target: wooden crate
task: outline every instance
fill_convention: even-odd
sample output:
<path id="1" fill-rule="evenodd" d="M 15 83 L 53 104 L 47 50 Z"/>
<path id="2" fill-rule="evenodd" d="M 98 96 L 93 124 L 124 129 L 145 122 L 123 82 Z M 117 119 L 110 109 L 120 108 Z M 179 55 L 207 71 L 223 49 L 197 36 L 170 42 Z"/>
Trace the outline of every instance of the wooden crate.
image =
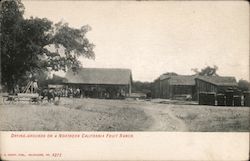
<path id="1" fill-rule="evenodd" d="M 21 98 L 35 98 L 39 97 L 39 94 L 37 93 L 18 93 L 18 97 Z"/>

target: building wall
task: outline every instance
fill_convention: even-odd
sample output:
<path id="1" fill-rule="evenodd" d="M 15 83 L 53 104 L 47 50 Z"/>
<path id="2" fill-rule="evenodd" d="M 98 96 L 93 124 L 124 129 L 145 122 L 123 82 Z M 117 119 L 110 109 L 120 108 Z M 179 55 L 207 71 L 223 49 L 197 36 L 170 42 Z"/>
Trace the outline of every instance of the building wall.
<path id="1" fill-rule="evenodd" d="M 160 80 L 158 79 L 156 80 L 155 80 L 153 84 L 152 95 L 153 98 L 160 98 L 160 91 L 161 93 L 160 88 Z"/>
<path id="2" fill-rule="evenodd" d="M 216 94 L 220 94 L 218 93 L 225 94 L 227 90 L 233 90 L 235 92 L 238 90 L 236 86 L 217 86 L 208 82 L 206 82 L 202 80 L 197 79 L 195 80 L 196 82 L 197 98 L 199 101 L 199 93 L 206 92 L 214 92 Z"/>
<path id="3" fill-rule="evenodd" d="M 74 84 L 68 83 L 66 84 L 67 88 L 75 88 L 73 89 L 79 88 L 82 92 L 84 96 L 96 98 L 105 98 L 107 95 L 108 92 L 109 98 L 119 98 L 119 95 L 122 94 L 122 96 L 126 97 L 130 96 L 131 92 L 131 84 L 125 85 L 112 85 L 94 84 Z"/>
<path id="4" fill-rule="evenodd" d="M 201 93 L 202 92 L 213 92 L 217 93 L 218 87 L 215 85 L 208 82 L 203 81 L 198 79 L 196 79 L 196 86 L 197 94 Z"/>
<path id="5" fill-rule="evenodd" d="M 152 93 L 152 97 L 155 98 L 169 98 L 169 94 L 170 90 L 169 84 L 167 79 L 163 80 L 158 79 L 154 81 L 154 83 Z"/>
<path id="6" fill-rule="evenodd" d="M 203 80 L 196 79 L 195 82 L 196 80 L 196 85 L 197 93 L 204 92 L 211 92 L 220 93 L 224 93 L 228 90 L 237 90 L 237 86 L 217 86 L 211 83 L 203 81 Z"/>
<path id="7" fill-rule="evenodd" d="M 177 95 L 181 95 L 190 94 L 193 98 L 195 91 L 195 86 L 189 85 L 170 85 L 169 81 L 171 80 L 169 79 L 159 80 L 159 79 L 154 82 L 154 92 L 153 98 L 158 98 L 171 99 L 175 97 Z"/>
<path id="8" fill-rule="evenodd" d="M 173 88 L 173 92 L 172 90 L 173 95 L 177 95 L 188 94 L 192 95 L 193 93 L 193 86 L 189 85 L 174 85 Z"/>
<path id="9" fill-rule="evenodd" d="M 161 92 L 162 90 L 161 94 L 161 98 L 165 98 L 166 99 L 170 98 L 171 89 L 170 88 L 169 79 L 165 79 L 161 81 L 162 85 Z"/>
<path id="10" fill-rule="evenodd" d="M 176 98 L 182 96 L 182 97 L 186 95 L 188 95 L 192 96 L 193 101 L 194 100 L 196 99 L 195 92 L 196 94 L 195 87 L 196 86 L 190 85 L 171 85 L 170 88 L 169 98 L 175 99 Z"/>

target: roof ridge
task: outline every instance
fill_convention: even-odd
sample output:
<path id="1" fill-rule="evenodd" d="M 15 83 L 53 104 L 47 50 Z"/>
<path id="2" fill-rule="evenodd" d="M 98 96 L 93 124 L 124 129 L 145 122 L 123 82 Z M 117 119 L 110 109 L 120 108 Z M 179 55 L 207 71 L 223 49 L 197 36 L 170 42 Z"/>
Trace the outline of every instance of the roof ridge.
<path id="1" fill-rule="evenodd" d="M 119 70 L 130 70 L 131 72 L 131 69 L 129 68 L 106 68 L 92 67 L 82 67 L 78 69 L 103 69 L 112 70 L 110 69 Z"/>
<path id="2" fill-rule="evenodd" d="M 128 84 L 132 79 L 132 72 L 130 69 L 118 68 L 82 68 L 82 67 L 74 74 L 73 75 L 74 71 L 72 70 L 68 70 L 66 73 L 65 77 L 70 83 L 95 84 Z"/>
<path id="3" fill-rule="evenodd" d="M 197 79 L 207 82 L 217 85 L 237 85 L 237 82 L 235 77 L 231 76 L 201 76 L 194 79 Z"/>

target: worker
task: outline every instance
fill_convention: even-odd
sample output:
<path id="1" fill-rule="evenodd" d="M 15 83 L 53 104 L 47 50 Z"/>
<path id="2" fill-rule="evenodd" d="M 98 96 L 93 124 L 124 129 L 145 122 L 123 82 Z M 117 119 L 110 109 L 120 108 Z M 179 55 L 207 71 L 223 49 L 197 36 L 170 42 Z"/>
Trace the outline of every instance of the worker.
<path id="1" fill-rule="evenodd" d="M 37 93 L 38 88 L 37 79 L 35 79 L 33 83 L 33 93 Z"/>

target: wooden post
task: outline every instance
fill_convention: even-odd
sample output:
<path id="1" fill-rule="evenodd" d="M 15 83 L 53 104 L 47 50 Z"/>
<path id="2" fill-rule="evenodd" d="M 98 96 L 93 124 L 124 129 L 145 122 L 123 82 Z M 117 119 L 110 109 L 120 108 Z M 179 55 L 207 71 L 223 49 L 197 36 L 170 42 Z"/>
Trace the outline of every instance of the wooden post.
<path id="1" fill-rule="evenodd" d="M 128 85 L 129 89 L 129 97 L 131 94 L 131 84 Z"/>

